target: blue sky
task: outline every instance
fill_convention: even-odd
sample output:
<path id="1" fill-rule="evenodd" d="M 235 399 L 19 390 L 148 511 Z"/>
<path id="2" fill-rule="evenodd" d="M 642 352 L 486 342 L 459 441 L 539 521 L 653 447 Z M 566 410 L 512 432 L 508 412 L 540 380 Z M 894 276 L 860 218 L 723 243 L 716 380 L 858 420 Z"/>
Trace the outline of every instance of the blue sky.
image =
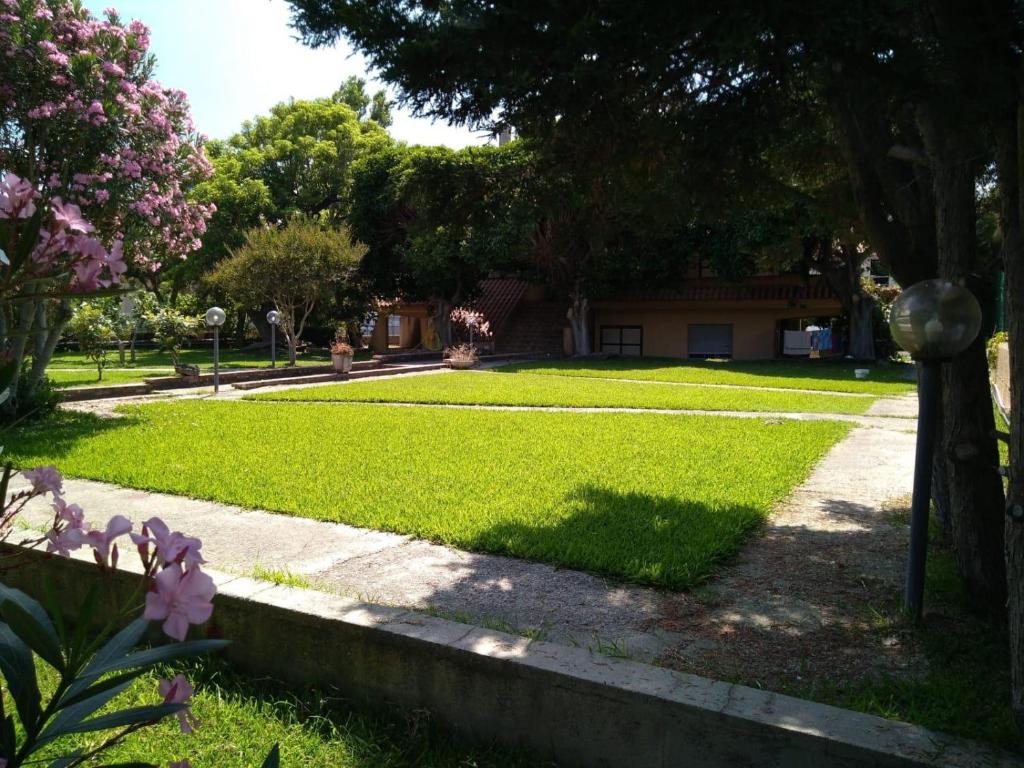
<path id="1" fill-rule="evenodd" d="M 106 7 L 117 7 L 124 22 L 137 17 L 151 29 L 151 51 L 158 59 L 156 78 L 165 86 L 178 88 L 188 93 L 196 129 L 214 138 L 225 138 L 238 129 L 243 121 L 267 112 L 274 104 L 291 98 L 312 98 L 329 96 L 350 74 L 368 78 L 371 93 L 381 86 L 367 76 L 365 61 L 344 43 L 330 50 L 310 50 L 294 39 L 294 32 L 288 26 L 289 8 L 283 0 L 85 0 L 84 5 L 98 17 Z M 390 130 L 393 136 L 410 143 L 443 144 L 456 147 L 487 142 L 487 136 L 410 115 L 407 111 L 397 110 Z"/>

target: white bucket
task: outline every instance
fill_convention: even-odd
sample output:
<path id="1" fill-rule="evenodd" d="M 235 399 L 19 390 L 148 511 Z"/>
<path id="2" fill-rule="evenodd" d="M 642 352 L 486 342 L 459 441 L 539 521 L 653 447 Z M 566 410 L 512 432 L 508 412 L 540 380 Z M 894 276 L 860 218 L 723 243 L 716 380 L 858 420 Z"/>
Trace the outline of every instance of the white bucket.
<path id="1" fill-rule="evenodd" d="M 867 379 L 869 373 L 869 369 L 859 368 L 854 370 L 854 374 L 856 379 L 861 380 Z"/>

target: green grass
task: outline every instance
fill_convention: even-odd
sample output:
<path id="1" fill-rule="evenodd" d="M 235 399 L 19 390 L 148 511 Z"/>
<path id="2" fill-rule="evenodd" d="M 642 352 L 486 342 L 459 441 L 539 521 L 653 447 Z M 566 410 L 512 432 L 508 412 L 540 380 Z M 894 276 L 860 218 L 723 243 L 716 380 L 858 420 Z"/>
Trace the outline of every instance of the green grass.
<path id="1" fill-rule="evenodd" d="M 346 405 L 180 401 L 124 408 L 125 418 L 111 420 L 69 412 L 11 431 L 5 438 L 6 454 L 20 466 L 53 463 L 70 475 L 408 534 L 471 550 L 502 553 L 681 589 L 707 579 L 718 561 L 734 552 L 748 534 L 850 427 L 836 422 L 616 413 L 508 412 Z"/>
<path id="2" fill-rule="evenodd" d="M 251 575 L 255 580 L 268 581 L 275 584 L 305 589 L 313 588 L 313 583 L 308 579 L 301 575 L 292 573 L 289 569 L 279 569 L 266 567 L 258 564 L 253 567 Z"/>
<path id="3" fill-rule="evenodd" d="M 899 600 L 895 595 L 891 605 L 879 615 L 878 635 L 902 635 L 902 642 L 920 651 L 926 660 L 925 669 L 898 675 L 885 675 L 850 681 L 820 682 L 794 693 L 843 707 L 916 724 L 932 729 L 989 743 L 1024 753 L 1024 733 L 1016 726 L 1010 706 L 1010 664 L 1007 628 L 973 612 L 972 602 L 959 575 L 952 549 L 941 541 L 941 524 L 933 519 L 925 590 L 926 612 L 922 624 L 914 627 L 899 611 Z"/>
<path id="4" fill-rule="evenodd" d="M 246 396 L 256 400 L 384 402 L 491 405 L 646 408 L 663 409 L 864 414 L 875 398 L 787 392 L 684 386 L 667 383 L 640 383 L 525 374 L 512 376 L 489 372 L 454 372 L 438 375 L 397 377 L 384 380 L 356 382 Z"/>
<path id="5" fill-rule="evenodd" d="M 193 734 L 181 734 L 175 718 L 139 732 L 106 754 L 104 764 L 140 761 L 165 766 L 169 760 L 189 759 L 196 768 L 256 768 L 275 742 L 280 744 L 281 766 L 309 768 L 506 768 L 551 765 L 518 751 L 478 746 L 462 741 L 430 722 L 425 713 L 403 718 L 396 713 L 369 713 L 356 709 L 332 691 L 316 688 L 294 689 L 266 680 L 250 681 L 228 670 L 222 663 L 208 661 L 184 670 L 197 691 L 192 707 L 201 724 Z M 157 675 L 148 675 L 114 701 L 115 709 L 157 703 Z M 57 685 L 53 671 L 40 669 L 43 690 Z M 94 736 L 89 743 L 96 746 L 101 740 Z"/>
<path id="6" fill-rule="evenodd" d="M 128 363 L 123 367 L 119 366 L 117 350 L 110 350 L 102 381 L 98 380 L 95 365 L 82 354 L 77 352 L 59 352 L 55 354 L 47 370 L 47 375 L 57 387 L 86 386 L 140 382 L 147 378 L 174 375 L 169 353 L 154 349 L 137 350 L 135 363 Z M 221 364 L 224 369 L 234 369 L 260 367 L 270 367 L 269 350 L 244 351 L 229 349 L 221 349 Z M 181 362 L 188 364 L 199 365 L 203 371 L 212 371 L 212 348 L 194 348 L 182 351 Z M 298 366 L 324 365 L 330 363 L 330 355 L 316 350 L 300 355 L 297 361 Z M 284 352 L 278 354 L 278 366 L 283 365 L 288 358 Z"/>
<path id="7" fill-rule="evenodd" d="M 512 373 L 527 373 L 564 376 L 632 379 L 654 381 L 752 386 L 774 388 L 790 388 L 893 396 L 914 391 L 916 386 L 910 365 L 898 363 L 872 364 L 818 360 L 741 362 L 737 361 L 686 361 L 652 358 L 634 359 L 610 358 L 527 362 L 501 367 L 498 371 Z M 856 380 L 853 372 L 855 368 L 867 368 L 871 371 L 867 380 Z"/>

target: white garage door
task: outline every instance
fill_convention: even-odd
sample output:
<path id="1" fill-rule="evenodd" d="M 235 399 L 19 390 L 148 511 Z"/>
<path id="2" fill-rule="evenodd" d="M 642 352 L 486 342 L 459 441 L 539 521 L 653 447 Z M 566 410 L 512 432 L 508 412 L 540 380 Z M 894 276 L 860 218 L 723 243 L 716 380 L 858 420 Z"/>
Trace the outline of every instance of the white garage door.
<path id="1" fill-rule="evenodd" d="M 715 357 L 732 357 L 733 324 L 689 324 L 688 329 L 688 357 L 704 358 Z"/>

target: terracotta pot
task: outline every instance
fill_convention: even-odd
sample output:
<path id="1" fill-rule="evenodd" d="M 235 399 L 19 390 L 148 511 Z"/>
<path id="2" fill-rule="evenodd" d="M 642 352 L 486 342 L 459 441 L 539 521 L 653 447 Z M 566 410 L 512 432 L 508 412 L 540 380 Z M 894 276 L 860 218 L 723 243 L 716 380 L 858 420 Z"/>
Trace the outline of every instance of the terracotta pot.
<path id="1" fill-rule="evenodd" d="M 477 364 L 475 360 L 461 359 L 449 359 L 448 362 L 450 368 L 458 370 L 465 370 L 473 367 Z"/>
<path id="2" fill-rule="evenodd" d="M 331 354 L 332 366 L 337 373 L 344 374 L 348 373 L 351 371 L 353 360 L 353 355 L 349 354 Z"/>

